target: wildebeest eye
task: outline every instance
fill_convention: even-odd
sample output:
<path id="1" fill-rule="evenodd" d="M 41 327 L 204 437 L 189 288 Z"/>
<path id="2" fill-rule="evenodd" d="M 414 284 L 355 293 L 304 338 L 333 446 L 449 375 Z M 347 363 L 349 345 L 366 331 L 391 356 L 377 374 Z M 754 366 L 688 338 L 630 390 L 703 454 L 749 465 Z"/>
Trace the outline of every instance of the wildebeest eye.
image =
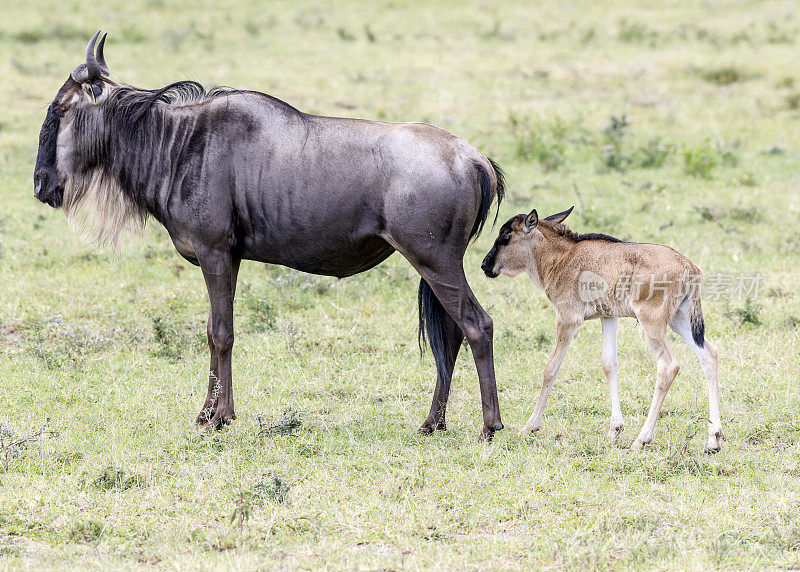
<path id="1" fill-rule="evenodd" d="M 501 245 L 507 245 L 510 241 L 511 236 L 510 235 L 506 235 L 501 237 L 498 239 L 498 244 Z"/>
<path id="2" fill-rule="evenodd" d="M 98 81 L 96 81 L 91 84 L 91 88 L 95 98 L 99 97 L 102 92 L 102 83 Z"/>

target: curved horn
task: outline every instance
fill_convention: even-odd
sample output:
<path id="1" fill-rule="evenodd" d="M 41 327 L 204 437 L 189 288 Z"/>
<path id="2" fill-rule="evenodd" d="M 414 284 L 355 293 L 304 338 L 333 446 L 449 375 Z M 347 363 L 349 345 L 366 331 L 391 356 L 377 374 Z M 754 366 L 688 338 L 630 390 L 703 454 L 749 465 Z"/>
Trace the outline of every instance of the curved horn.
<path id="1" fill-rule="evenodd" d="M 102 74 L 107 76 L 111 73 L 106 62 L 104 58 L 103 50 L 105 41 L 108 33 L 104 33 L 99 42 L 97 47 L 96 58 L 98 64 L 99 64 Z"/>
<path id="2" fill-rule="evenodd" d="M 102 30 L 98 30 L 91 39 L 87 47 L 86 54 L 86 60 L 87 80 L 91 80 L 99 78 L 102 74 L 102 70 L 95 56 L 95 46 L 98 38 Z"/>

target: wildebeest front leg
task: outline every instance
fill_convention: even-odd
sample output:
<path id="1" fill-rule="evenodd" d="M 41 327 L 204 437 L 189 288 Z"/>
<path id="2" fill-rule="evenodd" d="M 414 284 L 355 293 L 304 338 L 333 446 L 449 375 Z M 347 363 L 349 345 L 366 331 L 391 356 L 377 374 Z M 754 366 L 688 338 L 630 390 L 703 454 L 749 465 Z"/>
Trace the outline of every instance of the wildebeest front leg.
<path id="1" fill-rule="evenodd" d="M 217 398 L 220 388 L 218 373 L 218 358 L 214 346 L 212 336 L 212 313 L 210 310 L 207 322 L 207 338 L 210 356 L 210 361 L 208 385 L 207 396 L 199 414 L 196 419 L 196 423 L 200 425 L 204 425 L 209 422 L 216 410 Z"/>
<path id="2" fill-rule="evenodd" d="M 196 419 L 196 423 L 200 425 L 204 425 L 208 423 L 216 411 L 219 393 L 221 389 L 218 366 L 218 359 L 213 341 L 212 330 L 212 312 L 210 309 L 207 324 L 207 339 L 210 356 L 210 363 L 207 395 L 202 408 Z M 233 259 L 231 266 L 231 285 L 232 295 L 235 296 L 238 273 L 240 264 L 239 260 Z"/>
<path id="3" fill-rule="evenodd" d="M 233 302 L 238 265 L 238 261 L 233 261 L 229 252 L 211 251 L 198 256 L 208 291 L 211 308 L 208 325 L 208 333 L 211 358 L 209 380 L 209 389 L 203 409 L 198 417 L 198 422 L 205 422 L 212 427 L 219 428 L 235 419 L 232 385 L 231 355 L 234 340 L 233 321 Z"/>
<path id="4" fill-rule="evenodd" d="M 437 375 L 437 379 L 430 411 L 428 417 L 419 429 L 419 433 L 425 435 L 431 434 L 436 430 L 446 430 L 446 409 L 455 361 L 464 338 L 462 331 L 451 317 L 447 314 L 445 321 L 447 351 L 445 367 L 445 374 L 451 381 L 444 381 L 440 371 Z"/>

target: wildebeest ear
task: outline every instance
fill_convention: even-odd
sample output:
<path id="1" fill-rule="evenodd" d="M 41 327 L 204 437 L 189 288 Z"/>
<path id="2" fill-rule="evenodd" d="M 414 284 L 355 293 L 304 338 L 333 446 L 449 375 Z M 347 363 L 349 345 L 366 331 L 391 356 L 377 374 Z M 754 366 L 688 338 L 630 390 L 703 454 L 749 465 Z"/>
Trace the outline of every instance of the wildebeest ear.
<path id="1" fill-rule="evenodd" d="M 81 86 L 85 94 L 92 102 L 96 102 L 96 95 L 93 89 L 92 84 L 87 82 L 88 83 L 82 83 Z"/>
<path id="2" fill-rule="evenodd" d="M 547 216 L 545 220 L 552 221 L 550 222 L 560 223 L 564 221 L 574 209 L 574 205 L 567 210 L 554 214 Z"/>
<path id="3" fill-rule="evenodd" d="M 539 219 L 536 209 L 533 209 L 530 214 L 529 213 L 525 219 L 523 229 L 525 233 L 532 231 L 538 225 Z"/>

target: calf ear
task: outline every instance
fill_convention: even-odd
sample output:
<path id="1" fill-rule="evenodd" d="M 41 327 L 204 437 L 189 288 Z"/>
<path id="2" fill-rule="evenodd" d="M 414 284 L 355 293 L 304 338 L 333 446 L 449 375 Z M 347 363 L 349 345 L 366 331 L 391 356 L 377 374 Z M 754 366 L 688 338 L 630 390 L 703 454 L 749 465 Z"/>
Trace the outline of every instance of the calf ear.
<path id="1" fill-rule="evenodd" d="M 574 205 L 567 210 L 546 217 L 545 221 L 546 220 L 557 223 L 560 223 L 564 221 L 574 209 Z"/>
<path id="2" fill-rule="evenodd" d="M 529 213 L 525 219 L 523 229 L 525 233 L 528 233 L 534 229 L 538 225 L 539 219 L 536 209 L 533 209 L 530 214 Z"/>

